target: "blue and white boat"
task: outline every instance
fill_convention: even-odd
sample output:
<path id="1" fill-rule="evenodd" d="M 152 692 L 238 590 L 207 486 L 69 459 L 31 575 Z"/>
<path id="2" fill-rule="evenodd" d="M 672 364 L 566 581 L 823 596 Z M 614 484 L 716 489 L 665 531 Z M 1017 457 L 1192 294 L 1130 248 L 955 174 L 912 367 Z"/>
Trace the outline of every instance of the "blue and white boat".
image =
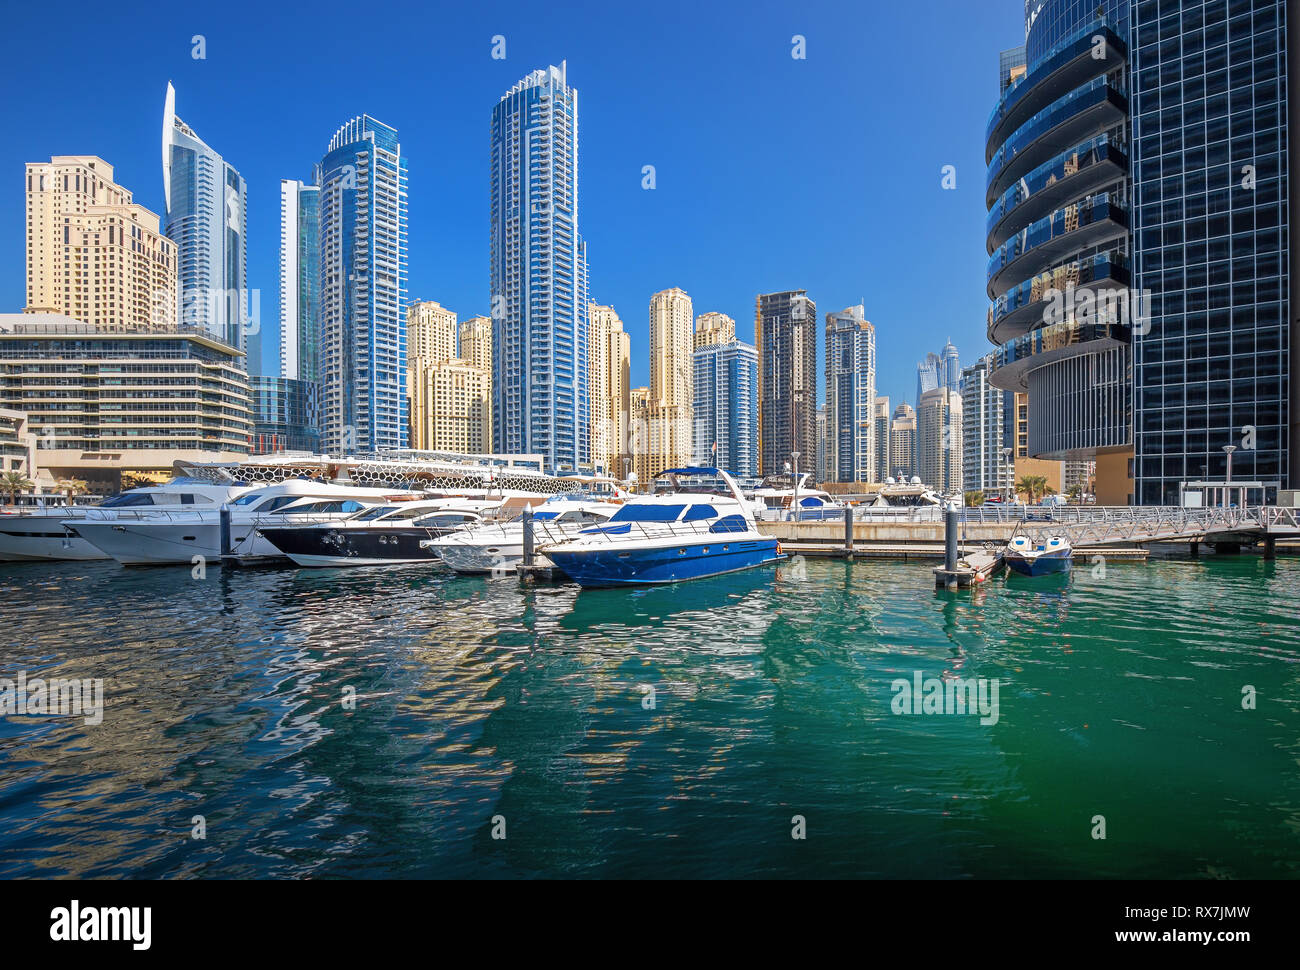
<path id="1" fill-rule="evenodd" d="M 628 500 L 605 524 L 586 529 L 567 541 L 544 545 L 539 549 L 555 566 L 584 587 L 674 583 L 748 569 L 784 560 L 777 540 L 756 530 L 753 505 L 745 499 L 732 476 L 712 466 L 669 469 L 657 475 L 653 484 L 665 490 Z M 721 484 L 723 491 L 715 485 L 690 485 L 690 478 Z"/>
<path id="2" fill-rule="evenodd" d="M 1069 572 L 1071 568 L 1072 549 L 1068 540 L 1059 536 L 1048 537 L 1044 542 L 1036 543 L 1028 536 L 1016 535 L 1005 548 L 1004 558 L 1009 568 L 1022 575 L 1033 576 Z"/>

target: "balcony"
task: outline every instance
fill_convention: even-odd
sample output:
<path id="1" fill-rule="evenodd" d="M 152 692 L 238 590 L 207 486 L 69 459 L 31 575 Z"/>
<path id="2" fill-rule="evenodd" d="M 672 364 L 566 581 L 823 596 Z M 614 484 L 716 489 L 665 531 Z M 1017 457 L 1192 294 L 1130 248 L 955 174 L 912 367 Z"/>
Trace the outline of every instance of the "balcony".
<path id="1" fill-rule="evenodd" d="M 1111 71 L 1127 60 L 1127 46 L 1104 20 L 1098 20 L 1061 41 L 1034 64 L 1020 81 L 1007 90 L 992 111 L 986 127 L 986 162 L 990 161 L 996 149 L 1008 134 L 1020 126 L 1034 113 L 1099 74 Z"/>
<path id="2" fill-rule="evenodd" d="M 1030 172 L 1010 187 L 990 209 L 986 222 L 986 245 L 990 254 L 1041 213 L 1052 211 L 1071 199 L 1076 199 L 1125 177 L 1129 169 L 1129 161 L 1124 145 L 1105 133 L 1069 149 Z"/>
<path id="3" fill-rule="evenodd" d="M 1087 138 L 1125 122 L 1128 112 L 1128 101 L 1120 87 L 1105 77 L 1099 77 L 1045 107 L 1015 130 L 990 160 L 986 184 L 986 206 L 991 208 L 996 200 L 1016 181 L 1041 164 Z"/>
<path id="4" fill-rule="evenodd" d="M 989 299 L 997 299 L 1010 285 L 1010 281 L 1030 277 L 1068 256 L 1098 245 L 1125 233 L 1128 225 L 1128 206 L 1107 193 L 1103 193 L 1065 207 L 1023 229 L 992 254 L 987 265 Z"/>
<path id="5" fill-rule="evenodd" d="M 1028 376 L 1030 371 L 1059 360 L 1130 344 L 1131 327 L 1127 324 L 1113 321 L 1084 323 L 1071 320 L 1041 328 L 1019 336 L 998 347 L 992 354 L 988 380 L 991 385 L 1000 389 L 1024 393 L 1029 389 Z"/>
<path id="6" fill-rule="evenodd" d="M 991 304 L 987 317 L 987 337 L 992 344 L 1001 344 L 1027 332 L 1043 321 L 1047 304 L 1044 295 L 1051 289 L 1062 290 L 1072 284 L 1078 289 L 1127 287 L 1131 280 L 1128 257 L 1122 250 L 1113 251 L 1065 263 L 1043 272 L 1006 291 Z"/>

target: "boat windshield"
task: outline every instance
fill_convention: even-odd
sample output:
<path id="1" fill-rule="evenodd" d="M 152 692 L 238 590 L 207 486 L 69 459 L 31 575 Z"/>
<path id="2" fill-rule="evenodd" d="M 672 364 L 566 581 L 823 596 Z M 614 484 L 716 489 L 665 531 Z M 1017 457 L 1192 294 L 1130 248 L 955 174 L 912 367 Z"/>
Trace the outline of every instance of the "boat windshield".
<path id="1" fill-rule="evenodd" d="M 132 493 L 128 492 L 105 500 L 100 504 L 99 508 L 116 508 L 150 506 L 155 505 L 152 493 Z"/>
<path id="2" fill-rule="evenodd" d="M 675 522 L 685 509 L 686 505 L 649 504 L 630 503 L 623 506 L 610 518 L 609 522 Z"/>
<path id="3" fill-rule="evenodd" d="M 264 497 L 264 493 L 256 492 L 250 492 L 239 497 L 229 504 L 233 507 L 241 507 L 248 506 Z"/>
<path id="4" fill-rule="evenodd" d="M 395 510 L 395 506 L 377 506 L 366 510 L 352 517 L 355 521 L 371 521 Z"/>

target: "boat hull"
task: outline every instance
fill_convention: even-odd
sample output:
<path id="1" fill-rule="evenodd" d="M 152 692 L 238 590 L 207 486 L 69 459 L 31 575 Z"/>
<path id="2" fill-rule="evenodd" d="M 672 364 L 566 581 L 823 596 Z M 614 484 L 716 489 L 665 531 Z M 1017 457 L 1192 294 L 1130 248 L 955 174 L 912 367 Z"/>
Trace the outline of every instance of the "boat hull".
<path id="1" fill-rule="evenodd" d="M 599 587 L 675 583 L 745 570 L 781 561 L 786 557 L 779 552 L 777 540 L 764 537 L 753 539 L 728 539 L 712 538 L 708 541 L 680 540 L 672 544 L 647 547 L 615 542 L 578 548 L 553 547 L 543 550 L 556 567 L 582 586 Z"/>
<path id="2" fill-rule="evenodd" d="M 112 558 L 85 540 L 65 530 L 59 520 L 38 518 L 26 521 L 18 517 L 0 519 L 0 561 L 79 561 L 104 560 Z"/>
<path id="3" fill-rule="evenodd" d="M 94 546 L 123 565 L 149 565 L 190 564 L 195 556 L 216 560 L 221 557 L 220 521 L 204 522 L 157 522 L 123 519 L 99 521 L 84 520 L 68 524 L 82 537 Z M 257 532 L 253 524 L 248 522 L 233 522 L 231 528 L 232 554 L 243 560 L 283 559 L 283 554 Z"/>
<path id="4" fill-rule="evenodd" d="M 1070 552 L 1065 550 L 1063 553 L 1052 553 L 1036 556 L 1026 556 L 1013 552 L 1007 553 L 1004 558 L 1009 569 L 1023 576 L 1037 576 L 1069 572 L 1072 564 Z"/>
<path id="5" fill-rule="evenodd" d="M 437 535 L 437 531 L 424 528 L 365 528 L 276 527 L 261 529 L 262 537 L 296 564 L 305 567 L 344 567 L 437 562 L 437 557 L 432 549 L 421 549 L 419 543 Z"/>

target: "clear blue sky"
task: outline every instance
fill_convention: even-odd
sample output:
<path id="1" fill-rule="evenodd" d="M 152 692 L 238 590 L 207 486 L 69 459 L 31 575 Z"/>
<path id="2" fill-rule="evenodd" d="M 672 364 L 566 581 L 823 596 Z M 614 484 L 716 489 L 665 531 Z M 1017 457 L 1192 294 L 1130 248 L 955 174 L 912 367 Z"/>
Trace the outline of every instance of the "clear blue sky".
<path id="1" fill-rule="evenodd" d="M 648 382 L 648 301 L 656 290 L 679 285 L 693 297 L 695 311 L 719 310 L 735 317 L 742 340 L 753 341 L 754 296 L 761 292 L 804 287 L 823 313 L 863 301 L 878 336 L 878 393 L 912 400 L 917 360 L 952 336 L 965 364 L 985 352 L 983 130 L 997 93 L 997 52 L 1024 39 L 1020 0 L 942 0 L 917 4 L 868 0 L 690 0 L 375 4 L 361 7 L 230 2 L 206 5 L 26 4 L 9 9 L 0 43 L 0 73 L 8 99 L 0 169 L 8 173 L 0 200 L 0 312 L 18 312 L 25 302 L 23 164 L 58 154 L 98 154 L 140 203 L 162 213 L 160 139 L 165 83 L 177 86 L 177 113 L 242 173 L 248 184 L 249 286 L 260 290 L 267 370 L 277 358 L 279 179 L 308 178 L 337 126 L 363 112 L 398 128 L 409 165 L 409 296 L 440 301 L 463 317 L 488 311 L 488 139 L 491 108 L 514 82 L 534 69 L 565 60 L 580 99 L 580 227 L 588 243 L 592 300 L 614 305 L 632 334 L 634 382 Z M 941 189 L 941 167 L 957 166 L 957 190 Z M 656 166 L 657 189 L 641 189 L 643 165 Z M 506 59 L 491 59 L 492 37 L 506 37 Z M 806 37 L 806 60 L 790 57 L 795 34 Z M 206 60 L 191 57 L 194 34 L 206 37 Z"/>

